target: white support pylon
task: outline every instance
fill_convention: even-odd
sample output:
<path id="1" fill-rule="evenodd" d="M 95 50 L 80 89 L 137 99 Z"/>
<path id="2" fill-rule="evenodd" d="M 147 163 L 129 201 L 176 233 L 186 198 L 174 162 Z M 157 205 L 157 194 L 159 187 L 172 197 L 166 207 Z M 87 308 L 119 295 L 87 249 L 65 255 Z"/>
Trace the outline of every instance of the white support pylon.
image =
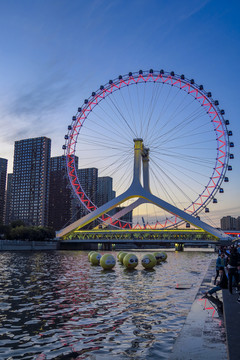
<path id="1" fill-rule="evenodd" d="M 142 138 L 138 138 L 134 140 L 134 160 L 133 179 L 129 188 L 122 194 L 111 200 L 100 207 L 93 211 L 66 227 L 56 233 L 57 237 L 62 237 L 77 229 L 79 229 L 98 218 L 102 215 L 117 207 L 117 206 L 131 198 L 138 198 L 136 201 L 114 215 L 111 219 L 118 219 L 141 204 L 146 203 L 151 203 L 159 207 L 193 225 L 222 240 L 230 238 L 223 232 L 194 217 L 152 194 L 150 190 L 149 179 L 149 149 L 145 148 L 143 144 Z M 141 164 L 143 164 L 143 187 L 140 180 L 141 174 Z M 109 220 L 110 225 L 111 220 Z"/>

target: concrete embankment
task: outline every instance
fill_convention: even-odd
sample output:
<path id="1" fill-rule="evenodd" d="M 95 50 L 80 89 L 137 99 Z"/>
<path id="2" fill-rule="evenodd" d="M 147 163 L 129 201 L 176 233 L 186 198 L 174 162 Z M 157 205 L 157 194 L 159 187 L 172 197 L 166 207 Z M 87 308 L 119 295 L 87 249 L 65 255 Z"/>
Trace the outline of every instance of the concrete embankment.
<path id="1" fill-rule="evenodd" d="M 169 359 L 174 360 L 201 360 L 205 359 L 218 360 L 227 360 L 227 352 L 226 337 L 222 307 L 221 291 L 218 299 L 211 297 L 211 299 L 203 297 L 203 293 L 213 287 L 212 283 L 212 279 L 215 273 L 215 260 L 212 260 L 207 270 L 187 318 L 183 327 L 173 347 L 173 349 Z"/>
<path id="2" fill-rule="evenodd" d="M 238 295 L 234 288 L 232 296 L 228 290 L 219 291 L 217 295 L 204 297 L 203 293 L 214 287 L 213 282 L 215 274 L 215 260 L 212 260 L 206 273 L 187 318 L 182 330 L 175 343 L 170 358 L 172 360 L 200 360 L 208 358 L 212 360 L 238 360 L 240 352 L 240 339 L 239 335 L 240 313 L 240 303 L 237 302 Z"/>
<path id="3" fill-rule="evenodd" d="M 32 251 L 39 250 L 57 250 L 59 247 L 59 242 L 55 240 L 51 241 L 38 241 L 18 240 L 0 240 L 0 251 L 19 251 L 34 250 Z"/>

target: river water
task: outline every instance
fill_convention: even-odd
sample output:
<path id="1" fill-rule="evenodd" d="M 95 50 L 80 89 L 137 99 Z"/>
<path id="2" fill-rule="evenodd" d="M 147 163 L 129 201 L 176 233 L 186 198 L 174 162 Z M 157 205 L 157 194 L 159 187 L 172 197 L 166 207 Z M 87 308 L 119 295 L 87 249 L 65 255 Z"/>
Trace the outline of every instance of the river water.
<path id="1" fill-rule="evenodd" d="M 216 255 L 212 253 L 200 252 L 168 252 L 168 261 L 156 267 L 153 271 L 144 271 L 140 263 L 135 271 L 127 271 L 118 262 L 113 271 L 107 272 L 98 267 L 91 266 L 87 257 L 87 252 L 75 251 L 54 251 L 52 252 L 1 252 L 0 257 L 0 359 L 60 359 L 64 360 L 77 359 L 89 359 L 93 360 L 106 359 L 168 359 L 175 340 L 180 332 L 210 262 Z M 176 283 L 187 283 L 193 286 L 187 290 L 175 290 Z M 145 254 L 138 251 L 137 255 L 139 259 Z M 114 257 L 118 253 L 113 252 Z"/>

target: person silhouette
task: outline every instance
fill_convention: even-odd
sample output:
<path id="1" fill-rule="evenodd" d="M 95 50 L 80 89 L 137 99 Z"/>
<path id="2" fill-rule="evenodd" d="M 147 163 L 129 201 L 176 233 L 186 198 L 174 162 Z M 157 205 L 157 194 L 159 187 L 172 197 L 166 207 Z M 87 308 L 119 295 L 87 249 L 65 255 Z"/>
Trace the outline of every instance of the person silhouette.
<path id="1" fill-rule="evenodd" d="M 236 285 L 236 288 L 237 286 L 239 291 L 239 284 L 238 286 L 239 280 L 238 267 L 240 264 L 240 255 L 237 251 L 236 247 L 232 247 L 230 251 L 229 259 L 227 267 L 228 271 L 228 288 L 231 295 L 232 293 L 232 289 L 233 277 L 234 277 Z"/>
<path id="2" fill-rule="evenodd" d="M 208 291 L 207 291 L 205 295 L 211 295 L 216 292 L 223 289 L 227 289 L 228 287 L 228 280 L 224 270 L 224 267 L 220 267 L 219 270 L 220 279 L 217 283 L 217 285 Z"/>
<path id="3" fill-rule="evenodd" d="M 215 285 L 216 283 L 216 281 L 219 275 L 219 271 L 220 267 L 226 267 L 227 262 L 226 261 L 225 254 L 222 252 L 218 257 L 216 261 L 216 274 L 214 282 Z"/>

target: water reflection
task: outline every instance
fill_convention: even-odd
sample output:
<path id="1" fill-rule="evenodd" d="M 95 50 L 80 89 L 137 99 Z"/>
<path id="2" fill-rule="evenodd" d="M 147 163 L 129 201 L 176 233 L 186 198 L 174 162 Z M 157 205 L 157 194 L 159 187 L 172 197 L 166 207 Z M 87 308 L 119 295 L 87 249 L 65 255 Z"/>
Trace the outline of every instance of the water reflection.
<path id="1" fill-rule="evenodd" d="M 0 359 L 94 359 L 124 359 L 128 358 L 141 359 L 166 359 L 181 328 L 197 292 L 210 260 L 215 255 L 207 253 L 169 253 L 167 262 L 151 271 L 143 270 L 140 264 L 134 271 L 127 271 L 118 263 L 114 271 L 104 271 L 99 267 L 93 267 L 89 264 L 86 252 L 30 252 L 0 253 L 0 265 L 2 270 L 0 276 L 0 325 Z M 176 282 L 187 282 L 194 284 L 189 290 L 181 291 L 175 289 Z"/>

